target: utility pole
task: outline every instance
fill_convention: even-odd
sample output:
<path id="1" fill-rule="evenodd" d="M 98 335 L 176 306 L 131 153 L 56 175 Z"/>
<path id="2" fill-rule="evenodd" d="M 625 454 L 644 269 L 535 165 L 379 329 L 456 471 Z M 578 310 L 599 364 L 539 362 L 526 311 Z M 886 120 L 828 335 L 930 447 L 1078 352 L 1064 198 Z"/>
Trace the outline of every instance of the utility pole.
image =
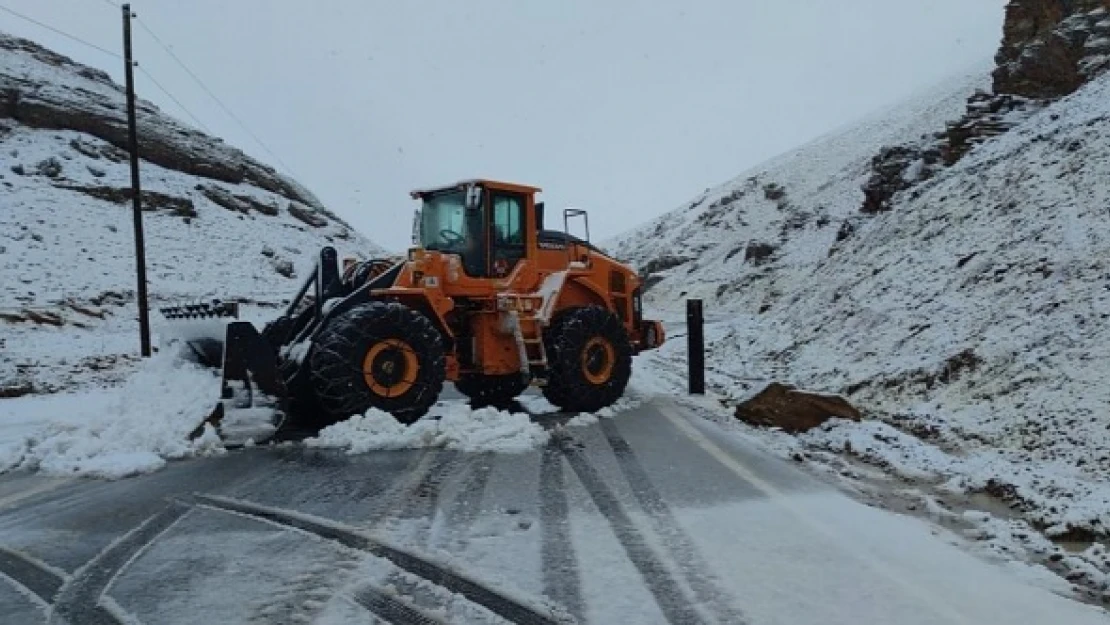
<path id="1" fill-rule="evenodd" d="M 135 244 L 137 273 L 137 299 L 139 314 L 141 350 L 143 358 L 151 356 L 151 346 L 145 258 L 145 246 L 143 228 L 137 127 L 133 68 L 135 64 L 132 59 L 131 20 L 134 16 L 130 8 L 130 4 L 122 4 L 124 48 L 128 126 Z"/>

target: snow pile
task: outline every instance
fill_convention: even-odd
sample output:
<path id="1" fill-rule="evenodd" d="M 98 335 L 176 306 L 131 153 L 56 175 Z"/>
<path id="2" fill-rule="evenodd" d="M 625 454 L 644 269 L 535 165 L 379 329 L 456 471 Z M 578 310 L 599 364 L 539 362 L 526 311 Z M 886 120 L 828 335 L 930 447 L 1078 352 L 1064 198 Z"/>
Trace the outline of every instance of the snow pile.
<path id="1" fill-rule="evenodd" d="M 50 475 L 98 477 L 112 479 L 155 471 L 165 465 L 166 460 L 220 452 L 222 448 L 215 432 L 210 428 L 197 440 L 189 441 L 188 436 L 209 414 L 219 393 L 220 380 L 212 372 L 177 358 L 174 354 L 163 352 L 148 361 L 120 388 L 101 393 L 12 400 L 0 422 L 4 443 L 0 448 L 0 470 L 31 469 Z"/>
<path id="2" fill-rule="evenodd" d="M 622 413 L 636 409 L 641 405 L 642 401 L 638 399 L 626 396 L 619 399 L 612 405 L 601 409 L 593 413 L 579 413 L 572 418 L 566 423 L 566 427 L 587 427 L 598 423 L 599 419 L 603 419 L 613 418 Z"/>
<path id="3" fill-rule="evenodd" d="M 526 393 L 517 397 L 516 400 L 528 413 L 535 415 L 544 415 L 558 413 L 560 409 L 551 403 L 544 397 L 540 394 Z"/>
<path id="4" fill-rule="evenodd" d="M 346 449 L 348 453 L 359 454 L 374 450 L 388 450 L 426 448 L 443 448 L 468 452 L 480 452 L 521 453 L 540 447 L 548 441 L 549 435 L 542 427 L 532 422 L 527 414 L 500 411 L 494 408 L 471 409 L 465 401 L 438 402 L 424 418 L 409 426 L 403 425 L 388 413 L 374 409 L 323 429 L 318 436 L 304 441 L 307 446 Z"/>

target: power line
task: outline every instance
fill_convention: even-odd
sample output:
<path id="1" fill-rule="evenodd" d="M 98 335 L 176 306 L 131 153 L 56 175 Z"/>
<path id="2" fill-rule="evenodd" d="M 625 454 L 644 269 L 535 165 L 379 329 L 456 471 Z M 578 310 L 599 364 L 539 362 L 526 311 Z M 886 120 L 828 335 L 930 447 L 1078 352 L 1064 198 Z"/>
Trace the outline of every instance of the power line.
<path id="1" fill-rule="evenodd" d="M 233 113 L 182 60 L 146 24 L 141 18 L 136 21 L 198 85 L 235 123 L 240 129 L 248 135 L 291 176 L 293 173 L 290 167 L 253 132 L 246 125 L 239 117 Z"/>
<path id="2" fill-rule="evenodd" d="M 118 59 L 122 60 L 122 56 L 119 54 L 70 34 L 37 20 L 21 14 L 7 7 L 0 5 L 0 10 L 50 31 L 61 36 Z"/>
<path id="3" fill-rule="evenodd" d="M 145 70 L 141 65 L 137 65 L 138 70 L 147 78 L 165 95 L 190 117 L 190 119 L 206 132 L 212 134 L 210 129 L 205 126 L 187 107 L 155 79 L 153 75 Z"/>
<path id="4" fill-rule="evenodd" d="M 0 5 L 1 10 L 76 42 L 121 60 L 122 56 L 118 54 L 44 23 L 16 12 L 4 6 Z M 207 132 L 212 133 L 204 124 L 149 72 L 140 66 L 138 68 L 156 87 L 179 107 L 201 128 Z M 118 10 L 122 7 L 109 0 L 102 0 Z"/>

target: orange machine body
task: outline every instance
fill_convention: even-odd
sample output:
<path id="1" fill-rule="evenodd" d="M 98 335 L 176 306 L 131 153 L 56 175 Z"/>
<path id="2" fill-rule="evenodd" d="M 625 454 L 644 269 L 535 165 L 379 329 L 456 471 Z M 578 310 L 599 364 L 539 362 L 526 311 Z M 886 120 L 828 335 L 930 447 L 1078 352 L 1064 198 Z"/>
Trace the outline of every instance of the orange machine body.
<path id="1" fill-rule="evenodd" d="M 436 210 L 440 219 L 445 209 L 427 205 L 439 198 L 457 199 L 459 194 L 479 189 L 465 214 L 454 208 L 449 217 L 457 220 L 439 233 L 421 234 L 392 286 L 371 291 L 375 299 L 396 300 L 423 313 L 439 327 L 447 344 L 447 378 L 453 381 L 466 374 L 501 375 L 519 372 L 530 373 L 535 383 L 544 384 L 543 331 L 562 311 L 592 305 L 601 306 L 615 313 L 622 323 L 635 352 L 656 347 L 665 340 L 661 323 L 642 320 L 641 280 L 633 269 L 615 260 L 588 242 L 588 220 L 586 240 L 568 234 L 570 220 L 586 217 L 584 211 L 565 210 L 563 231 L 542 230 L 542 206 L 535 201 L 540 188 L 488 180 L 471 180 L 444 187 L 412 192 L 412 196 L 425 202 L 425 211 Z M 481 230 L 481 236 L 470 236 L 451 230 L 463 221 Z M 451 250 L 452 245 L 470 245 L 469 255 Z"/>

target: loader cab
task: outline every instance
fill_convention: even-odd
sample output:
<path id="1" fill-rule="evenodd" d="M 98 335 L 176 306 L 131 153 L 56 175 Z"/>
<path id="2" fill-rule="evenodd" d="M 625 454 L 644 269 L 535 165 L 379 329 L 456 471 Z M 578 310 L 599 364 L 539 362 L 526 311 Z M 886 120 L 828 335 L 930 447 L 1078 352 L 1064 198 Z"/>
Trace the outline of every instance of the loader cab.
<path id="1" fill-rule="evenodd" d="M 415 229 L 414 244 L 423 249 L 459 255 L 465 273 L 471 278 L 503 278 L 509 276 L 520 261 L 529 257 L 530 250 L 534 250 L 539 227 L 535 196 L 540 188 L 483 180 L 473 180 L 458 183 L 449 187 L 412 192 L 413 197 L 422 200 Z"/>

